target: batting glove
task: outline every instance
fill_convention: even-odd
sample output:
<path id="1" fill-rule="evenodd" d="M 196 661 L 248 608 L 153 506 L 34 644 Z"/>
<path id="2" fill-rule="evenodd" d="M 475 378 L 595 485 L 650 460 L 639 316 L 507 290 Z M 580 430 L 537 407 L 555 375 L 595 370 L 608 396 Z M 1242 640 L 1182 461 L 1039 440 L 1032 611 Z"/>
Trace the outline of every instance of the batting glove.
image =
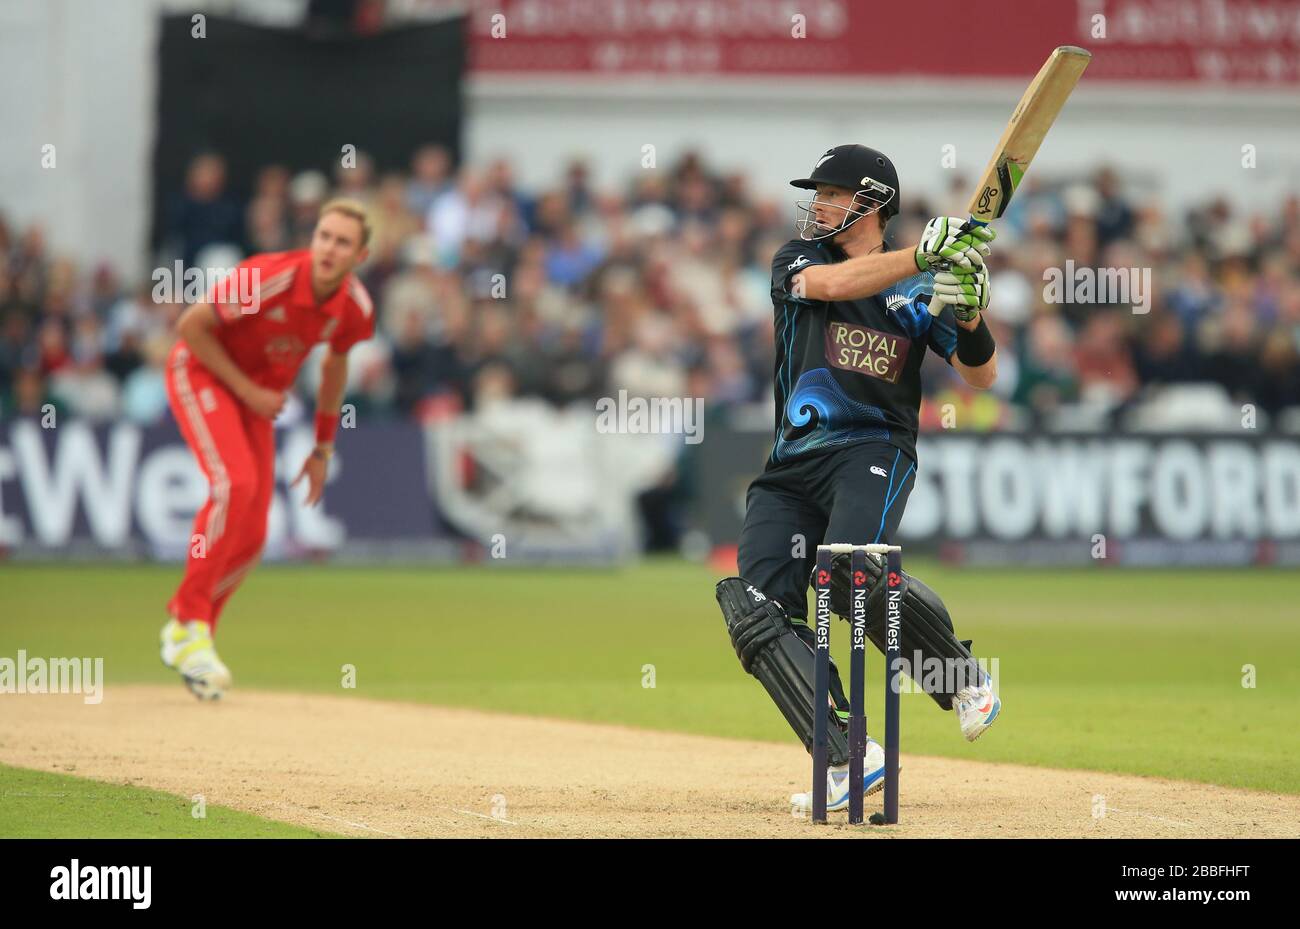
<path id="1" fill-rule="evenodd" d="M 955 217 L 935 217 L 928 222 L 914 254 L 918 269 L 922 271 L 945 269 L 955 267 L 967 271 L 983 266 L 984 259 L 990 252 L 989 243 L 996 237 L 995 231 L 990 226 L 972 225 L 968 221 Z"/>
<path id="2" fill-rule="evenodd" d="M 931 314 L 938 316 L 944 305 L 951 305 L 956 319 L 963 322 L 970 322 L 989 305 L 991 289 L 990 274 L 985 266 L 968 272 L 957 269 L 937 272 L 934 276 L 934 292 L 929 307 Z"/>

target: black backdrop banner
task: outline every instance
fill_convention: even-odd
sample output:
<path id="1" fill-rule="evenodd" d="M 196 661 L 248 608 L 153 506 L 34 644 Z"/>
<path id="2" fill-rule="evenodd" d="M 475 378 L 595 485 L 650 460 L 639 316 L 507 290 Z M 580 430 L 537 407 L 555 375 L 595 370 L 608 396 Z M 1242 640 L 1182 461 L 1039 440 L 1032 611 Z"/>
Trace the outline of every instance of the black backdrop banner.
<path id="1" fill-rule="evenodd" d="M 317 38 L 298 30 L 272 29 L 207 15 L 204 38 L 195 38 L 189 14 L 161 18 L 157 134 L 153 171 L 153 245 L 161 244 L 166 203 L 183 189 L 186 166 L 197 153 L 214 150 L 227 159 L 227 192 L 242 200 L 249 193 L 257 170 L 274 163 L 295 171 L 315 168 L 331 175 L 347 144 L 373 157 L 377 171 L 408 168 L 412 151 L 427 142 L 445 145 L 459 161 L 463 109 L 461 87 L 466 51 L 464 17 L 386 31 L 374 36 Z"/>

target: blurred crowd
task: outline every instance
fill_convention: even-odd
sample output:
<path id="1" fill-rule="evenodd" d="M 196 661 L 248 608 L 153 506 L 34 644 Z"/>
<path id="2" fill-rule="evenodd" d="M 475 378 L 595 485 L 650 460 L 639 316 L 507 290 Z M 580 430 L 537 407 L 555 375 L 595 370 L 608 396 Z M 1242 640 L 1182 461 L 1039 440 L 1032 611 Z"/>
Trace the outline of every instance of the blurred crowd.
<path id="1" fill-rule="evenodd" d="M 508 160 L 456 166 L 446 150 L 432 145 L 415 152 L 407 171 L 379 174 L 366 155 L 331 174 L 266 166 L 245 198 L 234 191 L 219 153 L 200 154 L 163 212 L 155 266 L 231 267 L 247 253 L 306 247 L 319 205 L 341 194 L 369 204 L 375 228 L 370 258 L 360 273 L 378 308 L 376 339 L 353 350 L 349 399 L 368 414 L 428 419 L 514 397 L 540 398 L 557 406 L 611 395 L 704 397 L 712 407 L 770 403 L 774 350 L 769 284 L 771 255 L 793 234 L 793 190 L 754 190 L 742 173 L 721 170 L 689 152 L 668 169 L 647 170 L 616 188 L 596 186 L 585 163 L 576 160 L 546 189 L 522 189 Z M 1245 214 L 1226 199 L 1212 199 L 1184 215 L 1169 215 L 1158 201 L 1133 197 L 1113 170 L 1059 184 L 1028 181 L 997 231 L 990 321 L 999 345 L 999 381 L 993 391 L 974 395 L 942 364 L 927 362 L 923 428 L 938 427 L 947 402 L 959 411 L 957 426 L 987 428 L 1009 424 L 1108 427 L 1124 412 L 1173 386 L 1210 385 L 1228 402 L 1256 404 L 1263 420 L 1300 403 L 1300 197 L 1292 196 L 1266 212 Z M 17 229 L 0 218 L 0 413 L 37 414 L 45 403 L 88 417 L 154 422 L 167 415 L 161 370 L 181 305 L 156 300 L 152 281 L 125 281 L 114 267 L 81 267 L 46 240 L 39 226 Z M 1067 256 L 1078 267 L 1151 268 L 1150 311 L 1137 313 L 1128 303 L 1047 303 L 1043 271 L 1064 266 Z M 904 210 L 888 227 L 891 244 L 914 243 L 931 214 L 958 214 L 970 180 L 954 176 L 950 190 L 925 195 L 902 191 Z"/>

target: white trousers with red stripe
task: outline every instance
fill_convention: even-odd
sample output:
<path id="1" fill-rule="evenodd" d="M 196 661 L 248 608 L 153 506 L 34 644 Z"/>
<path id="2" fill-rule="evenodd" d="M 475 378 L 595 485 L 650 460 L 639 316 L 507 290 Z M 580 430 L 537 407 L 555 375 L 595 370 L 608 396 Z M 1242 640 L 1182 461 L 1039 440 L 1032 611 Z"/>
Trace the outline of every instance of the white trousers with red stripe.
<path id="1" fill-rule="evenodd" d="M 166 381 L 169 403 L 184 437 L 210 484 L 210 497 L 195 518 L 184 578 L 168 606 L 169 613 L 179 621 L 202 620 L 214 628 L 224 605 L 259 559 L 264 542 L 274 483 L 274 439 L 272 422 L 244 406 L 215 376 L 192 360 L 188 348 L 180 341 L 169 356 Z"/>

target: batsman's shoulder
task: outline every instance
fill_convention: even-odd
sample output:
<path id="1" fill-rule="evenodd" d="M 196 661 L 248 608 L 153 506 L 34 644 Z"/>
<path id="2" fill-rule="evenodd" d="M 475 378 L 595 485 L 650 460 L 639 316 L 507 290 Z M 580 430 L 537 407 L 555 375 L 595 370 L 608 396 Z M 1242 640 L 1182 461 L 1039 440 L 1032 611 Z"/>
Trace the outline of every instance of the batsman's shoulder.
<path id="1" fill-rule="evenodd" d="M 812 264 L 823 264 L 827 262 L 827 256 L 817 243 L 795 238 L 785 243 L 774 255 L 772 262 L 773 275 L 782 277 L 796 272 Z"/>
<path id="2" fill-rule="evenodd" d="M 810 267 L 829 263 L 830 257 L 819 244 L 798 239 L 792 239 L 776 251 L 772 261 L 771 294 L 773 301 L 783 302 L 792 300 L 798 303 L 809 303 L 806 299 L 793 292 L 791 282 L 796 275 Z"/>

